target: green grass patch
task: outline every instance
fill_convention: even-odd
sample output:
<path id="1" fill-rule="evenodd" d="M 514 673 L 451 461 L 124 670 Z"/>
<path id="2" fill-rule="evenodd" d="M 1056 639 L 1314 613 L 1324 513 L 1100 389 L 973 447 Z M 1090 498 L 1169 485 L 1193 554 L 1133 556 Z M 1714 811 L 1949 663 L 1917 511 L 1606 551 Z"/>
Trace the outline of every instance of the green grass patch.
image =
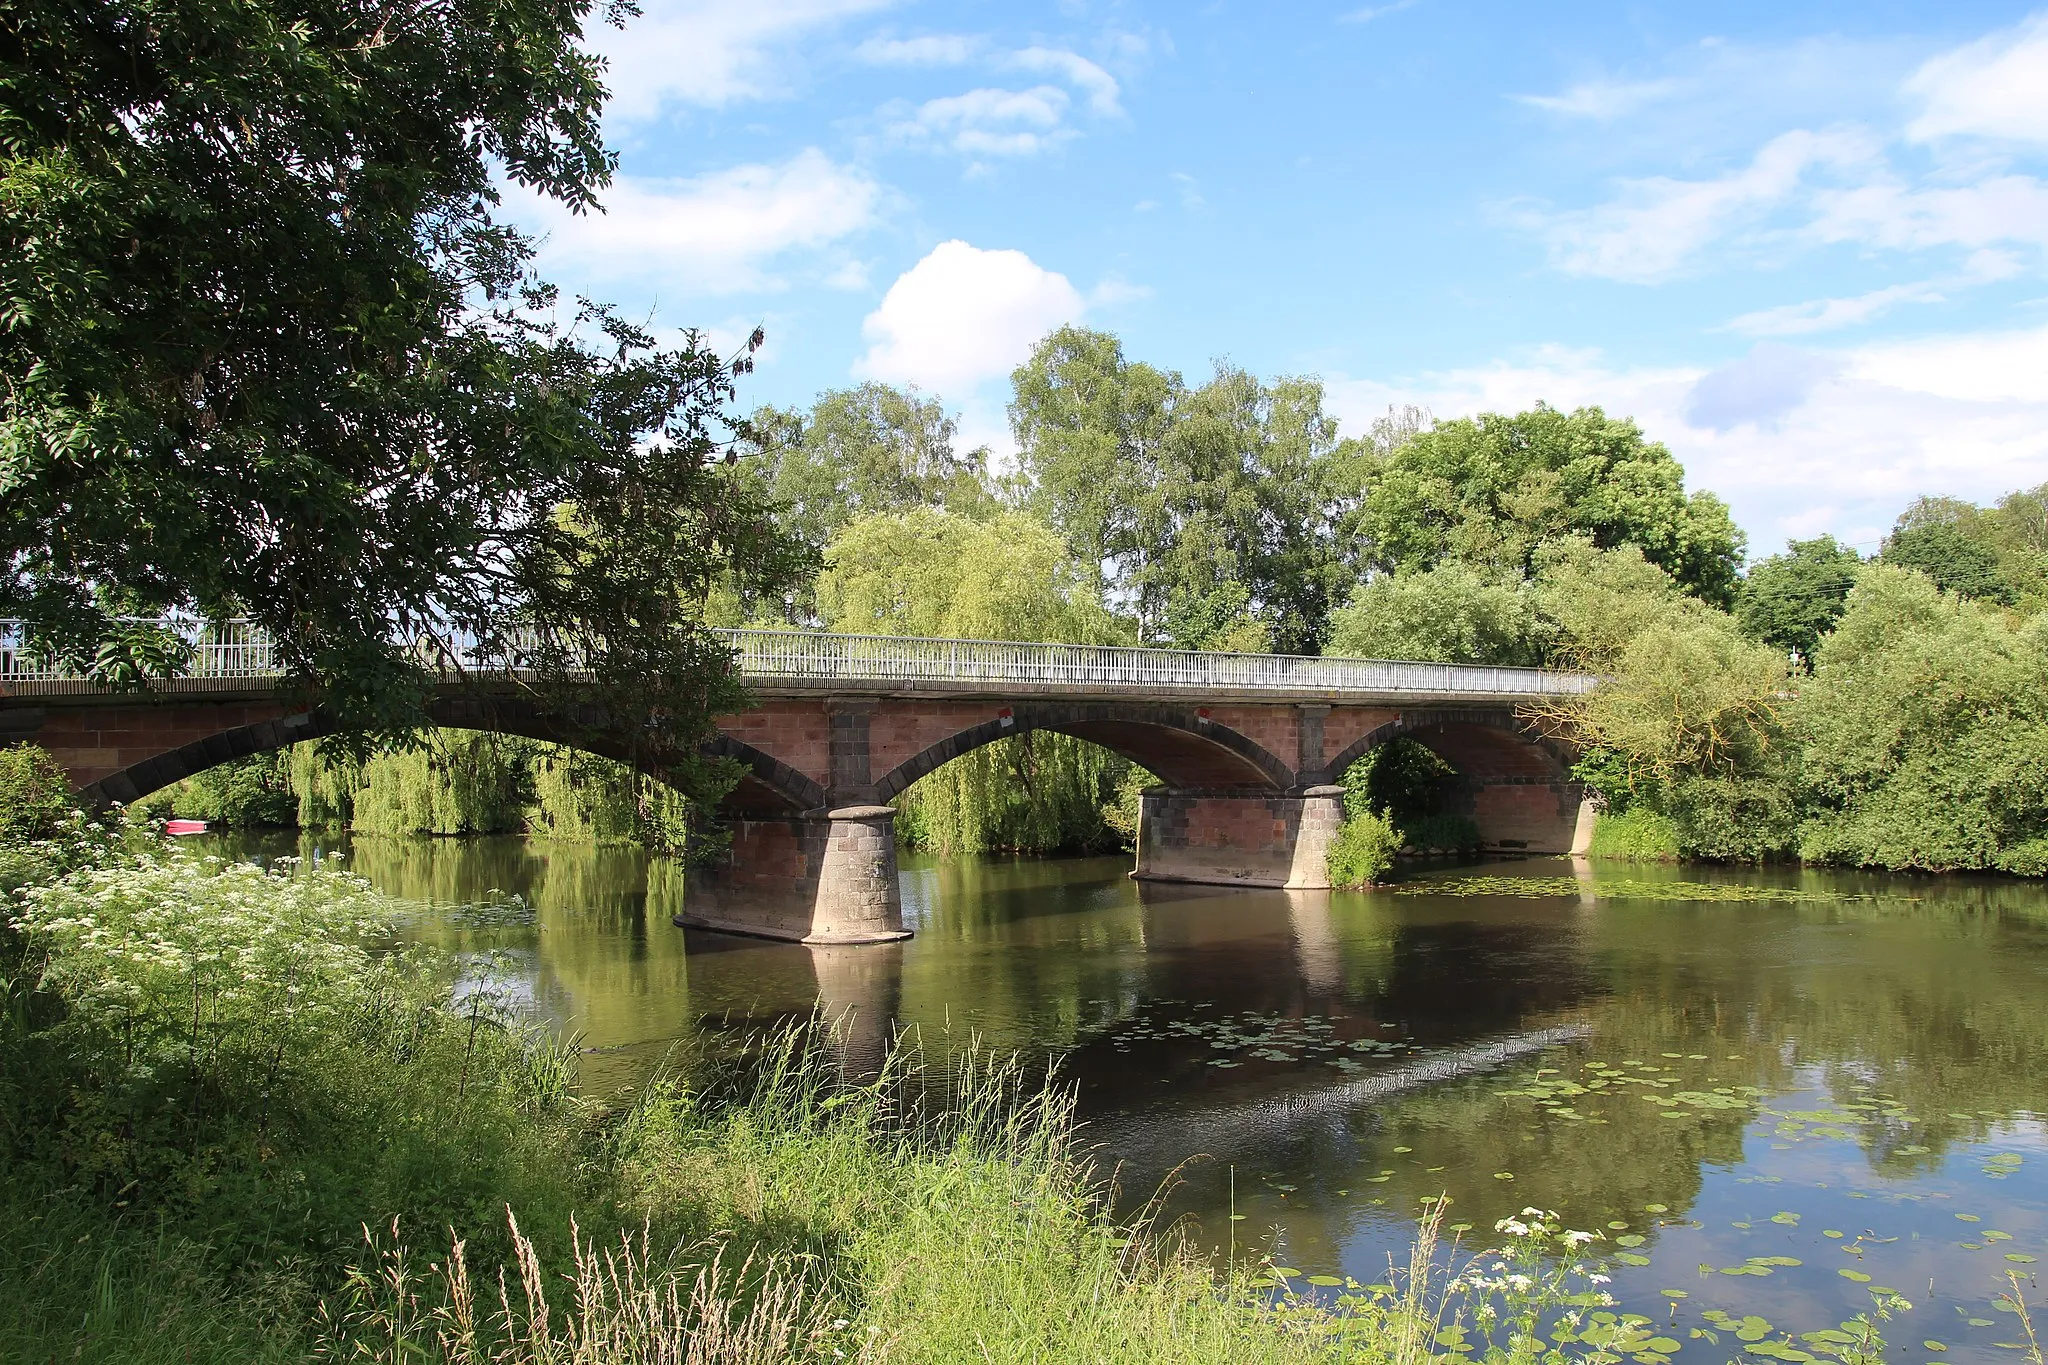
<path id="1" fill-rule="evenodd" d="M 1644 806 L 1635 806 L 1621 812 L 1603 812 L 1597 817 L 1589 852 L 1592 857 L 1635 862 L 1666 862 L 1679 860 L 1682 856 L 1677 825 L 1667 817 Z"/>

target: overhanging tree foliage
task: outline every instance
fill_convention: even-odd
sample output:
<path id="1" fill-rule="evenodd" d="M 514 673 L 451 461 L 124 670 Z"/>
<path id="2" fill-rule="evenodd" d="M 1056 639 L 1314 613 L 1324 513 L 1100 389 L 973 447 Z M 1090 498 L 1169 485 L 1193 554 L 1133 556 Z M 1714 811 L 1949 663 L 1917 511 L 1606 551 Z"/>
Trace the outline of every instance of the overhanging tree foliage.
<path id="1" fill-rule="evenodd" d="M 579 43 L 590 0 L 456 0 L 439 6 L 338 0 L 126 0 L 93 6 L 26 0 L 0 18 L 0 541 L 0 612 L 27 615 L 44 644 L 121 677 L 149 671 L 148 648 L 118 618 L 172 611 L 253 618 L 271 633 L 291 674 L 353 727 L 400 731 L 420 722 L 428 675 L 392 639 L 474 634 L 488 648 L 513 649 L 546 688 L 583 662 L 606 681 L 599 709 L 645 719 L 648 744 L 671 749 L 691 740 L 710 709 L 736 701 L 722 652 L 694 623 L 704 587 L 730 564 L 773 579 L 795 562 L 762 509 L 724 470 L 734 369 L 691 338 L 674 352 L 587 302 L 568 309 L 530 272 L 530 245 L 496 216 L 501 180 L 590 211 L 614 164 L 599 137 L 600 67 Z"/>

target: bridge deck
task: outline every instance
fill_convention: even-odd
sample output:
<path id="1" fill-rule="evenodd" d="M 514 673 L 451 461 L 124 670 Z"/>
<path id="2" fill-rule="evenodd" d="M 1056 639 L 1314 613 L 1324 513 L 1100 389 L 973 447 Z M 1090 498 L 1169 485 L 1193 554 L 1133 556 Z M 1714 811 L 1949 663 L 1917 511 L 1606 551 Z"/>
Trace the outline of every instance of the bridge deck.
<path id="1" fill-rule="evenodd" d="M 1516 701 L 1583 692 L 1595 681 L 1586 675 L 1534 669 L 1308 656 L 1226 654 L 1144 648 L 722 628 L 714 632 L 733 648 L 739 672 L 754 689 L 768 695 L 843 695 L 983 697 L 1055 696 L 1076 699 L 1171 699 L 1360 702 Z M 156 688 L 185 695 L 243 695 L 271 690 L 282 674 L 268 639 L 244 623 L 189 630 L 190 659 L 177 677 Z M 20 622 L 0 621 L 0 696 L 88 695 L 111 690 L 73 670 L 51 667 L 24 648 Z M 517 674 L 517 660 L 476 659 L 470 674 Z"/>

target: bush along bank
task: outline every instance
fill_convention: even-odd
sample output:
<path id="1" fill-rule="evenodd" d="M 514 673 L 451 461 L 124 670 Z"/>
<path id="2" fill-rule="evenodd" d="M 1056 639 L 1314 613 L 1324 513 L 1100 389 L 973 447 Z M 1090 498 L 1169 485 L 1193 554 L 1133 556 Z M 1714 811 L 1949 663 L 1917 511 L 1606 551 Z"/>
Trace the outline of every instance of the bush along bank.
<path id="1" fill-rule="evenodd" d="M 1426 746 L 1405 737 L 1396 737 L 1370 751 L 1351 765 L 1344 774 L 1346 820 L 1329 854 L 1329 870 L 1333 886 L 1352 888 L 1374 885 L 1390 871 L 1398 854 L 1473 854 L 1481 840 L 1474 821 L 1448 810 L 1446 798 L 1456 770 Z"/>
<path id="2" fill-rule="evenodd" d="M 1592 661 L 1607 677 L 1599 691 L 1545 718 L 1587 746 L 1578 774 L 1605 799 L 1593 852 L 1636 859 L 1784 860 L 1905 870 L 2048 874 L 2048 614 L 2031 615 L 1944 591 L 1926 574 L 1876 562 L 1861 567 L 1833 629 L 1818 637 L 1810 673 L 1738 635 L 1727 617 L 1694 608 L 1676 613 L 1650 599 L 1636 633 Z"/>

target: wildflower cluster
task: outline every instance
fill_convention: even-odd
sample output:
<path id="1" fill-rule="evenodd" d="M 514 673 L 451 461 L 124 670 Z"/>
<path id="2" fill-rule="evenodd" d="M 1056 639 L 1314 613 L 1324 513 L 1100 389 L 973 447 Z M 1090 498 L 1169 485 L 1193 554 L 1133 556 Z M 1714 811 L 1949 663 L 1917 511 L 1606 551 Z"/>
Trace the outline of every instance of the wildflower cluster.
<path id="1" fill-rule="evenodd" d="M 98 818 L 73 808 L 40 825 L 31 838 L 15 831 L 0 832 L 0 897 L 17 888 L 42 883 L 83 868 L 101 866 L 158 842 L 159 831 L 144 823 L 132 821 L 118 808 Z"/>
<path id="2" fill-rule="evenodd" d="M 1602 1234 L 1565 1228 L 1556 1212 L 1526 1207 L 1519 1215 L 1500 1220 L 1494 1227 L 1506 1239 L 1496 1247 L 1479 1253 L 1444 1286 L 1451 1322 L 1439 1332 L 1437 1343 L 1453 1353 L 1502 1365 L 1550 1365 L 1567 1360 L 1602 1365 L 1627 1359 L 1641 1365 L 1665 1365 L 1681 1343 L 1659 1334 L 1650 1318 L 1616 1312 L 1606 1264 L 1590 1258 L 1589 1248 Z"/>
<path id="3" fill-rule="evenodd" d="M 365 881 L 339 873 L 260 868 L 172 853 L 152 853 L 81 869 L 18 893 L 8 913 L 12 926 L 35 949 L 40 988 L 64 998 L 69 1008 L 62 1029 L 75 1043 L 137 1076 L 169 1064 L 193 1065 L 270 1041 L 335 1008 L 333 983 L 360 981 L 374 970 L 364 942 L 380 928 L 379 902 Z"/>

